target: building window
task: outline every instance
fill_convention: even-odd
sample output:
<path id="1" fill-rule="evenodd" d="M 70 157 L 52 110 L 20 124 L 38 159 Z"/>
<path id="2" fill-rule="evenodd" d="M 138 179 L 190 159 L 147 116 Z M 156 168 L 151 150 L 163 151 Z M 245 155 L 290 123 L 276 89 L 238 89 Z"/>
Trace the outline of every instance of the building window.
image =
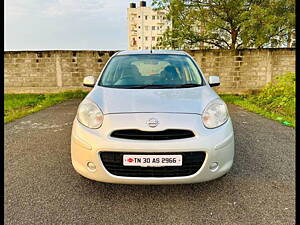
<path id="1" fill-rule="evenodd" d="M 145 30 L 148 31 L 148 26 L 145 26 Z"/>
<path id="2" fill-rule="evenodd" d="M 159 16 L 157 16 L 157 20 L 159 20 Z"/>
<path id="3" fill-rule="evenodd" d="M 141 47 L 138 48 L 141 49 Z"/>
<path id="4" fill-rule="evenodd" d="M 146 50 L 147 49 L 150 47 L 146 46 Z"/>
<path id="5" fill-rule="evenodd" d="M 146 14 L 145 19 L 146 20 L 147 20 L 148 16 Z"/>
<path id="6" fill-rule="evenodd" d="M 140 16 L 137 17 L 140 18 Z"/>
<path id="7" fill-rule="evenodd" d="M 152 41 L 155 41 L 155 37 L 152 37 Z"/>
<path id="8" fill-rule="evenodd" d="M 152 16 L 152 20 L 155 20 L 155 16 Z"/>
<path id="9" fill-rule="evenodd" d="M 148 39 L 147 35 L 145 38 L 146 42 Z"/>
<path id="10" fill-rule="evenodd" d="M 138 28 L 140 29 L 140 25 Z"/>
<path id="11" fill-rule="evenodd" d="M 152 26 L 152 30 L 155 30 L 155 26 Z"/>
<path id="12" fill-rule="evenodd" d="M 141 39 L 141 37 L 138 38 Z"/>

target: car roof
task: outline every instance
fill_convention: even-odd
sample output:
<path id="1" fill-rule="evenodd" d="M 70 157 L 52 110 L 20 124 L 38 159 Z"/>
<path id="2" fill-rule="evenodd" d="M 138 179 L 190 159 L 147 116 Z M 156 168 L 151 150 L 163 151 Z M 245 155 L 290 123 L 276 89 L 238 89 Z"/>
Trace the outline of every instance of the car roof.
<path id="1" fill-rule="evenodd" d="M 135 55 L 152 54 L 160 54 L 183 55 L 188 55 L 187 53 L 183 51 L 169 50 L 126 50 L 124 51 L 118 52 L 117 55 Z"/>

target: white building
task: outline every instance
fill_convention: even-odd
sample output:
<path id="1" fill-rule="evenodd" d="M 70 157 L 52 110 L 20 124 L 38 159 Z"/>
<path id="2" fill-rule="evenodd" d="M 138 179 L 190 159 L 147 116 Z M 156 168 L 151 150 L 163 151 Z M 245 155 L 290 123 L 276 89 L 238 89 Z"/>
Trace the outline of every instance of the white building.
<path id="1" fill-rule="evenodd" d="M 140 6 L 136 8 L 136 3 L 130 3 L 130 7 L 127 10 L 128 32 L 128 50 L 138 50 L 151 49 L 155 49 L 155 47 L 158 42 L 159 36 L 160 38 L 169 25 L 171 24 L 165 19 L 166 11 L 160 10 L 154 10 L 150 7 L 147 7 L 145 1 L 140 1 Z"/>

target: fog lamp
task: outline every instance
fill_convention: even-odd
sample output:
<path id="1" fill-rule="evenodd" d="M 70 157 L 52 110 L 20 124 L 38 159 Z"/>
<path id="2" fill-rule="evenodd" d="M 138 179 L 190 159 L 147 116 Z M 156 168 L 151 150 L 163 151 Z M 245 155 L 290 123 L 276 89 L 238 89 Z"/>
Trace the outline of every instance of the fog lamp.
<path id="1" fill-rule="evenodd" d="M 88 162 L 87 165 L 88 170 L 91 170 L 89 171 L 94 172 L 96 169 L 96 167 L 94 163 L 90 162 Z"/>
<path id="2" fill-rule="evenodd" d="M 218 162 L 214 162 L 210 164 L 209 169 L 213 172 L 217 171 L 219 166 Z"/>

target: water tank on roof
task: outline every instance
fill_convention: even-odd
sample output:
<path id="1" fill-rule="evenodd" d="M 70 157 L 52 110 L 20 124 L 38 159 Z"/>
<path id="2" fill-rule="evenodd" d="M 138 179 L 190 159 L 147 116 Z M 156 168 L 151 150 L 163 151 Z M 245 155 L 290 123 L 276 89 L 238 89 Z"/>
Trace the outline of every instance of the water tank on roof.
<path id="1" fill-rule="evenodd" d="M 146 7 L 146 1 L 140 1 L 140 7 Z"/>
<path id="2" fill-rule="evenodd" d="M 136 8 L 136 3 L 130 3 L 130 8 Z"/>

